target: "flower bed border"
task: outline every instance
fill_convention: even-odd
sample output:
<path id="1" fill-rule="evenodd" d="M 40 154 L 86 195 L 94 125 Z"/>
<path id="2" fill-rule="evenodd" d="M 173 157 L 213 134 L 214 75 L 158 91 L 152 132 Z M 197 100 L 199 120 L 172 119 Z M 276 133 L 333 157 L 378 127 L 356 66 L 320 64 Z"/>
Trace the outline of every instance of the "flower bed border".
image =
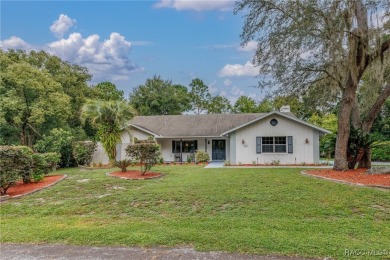
<path id="1" fill-rule="evenodd" d="M 26 193 L 13 196 L 6 195 L 0 196 L 0 202 L 7 201 L 9 199 L 16 199 L 24 196 L 27 195 L 40 191 L 55 185 L 56 184 L 68 177 L 67 174 L 63 174 L 61 178 L 54 182 L 44 187 L 40 188 L 27 192 Z"/>
<path id="2" fill-rule="evenodd" d="M 390 186 L 378 185 L 368 185 L 359 183 L 355 183 L 342 180 L 335 179 L 327 177 L 315 175 L 307 173 L 307 170 L 303 170 L 305 171 L 301 171 L 301 174 L 305 176 L 313 177 L 315 178 L 322 179 L 334 182 L 348 185 L 353 186 L 365 187 L 381 189 L 382 190 L 390 191 Z"/>

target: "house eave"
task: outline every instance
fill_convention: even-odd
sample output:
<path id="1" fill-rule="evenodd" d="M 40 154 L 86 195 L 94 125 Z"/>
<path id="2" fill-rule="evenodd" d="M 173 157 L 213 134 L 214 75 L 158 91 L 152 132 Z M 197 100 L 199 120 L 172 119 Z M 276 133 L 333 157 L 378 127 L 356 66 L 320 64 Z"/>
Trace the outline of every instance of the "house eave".
<path id="1" fill-rule="evenodd" d="M 144 132 L 151 135 L 156 138 L 156 137 L 160 137 L 159 136 L 158 134 L 151 131 L 142 127 L 132 124 L 129 124 L 129 127 L 132 127 Z"/>
<path id="2" fill-rule="evenodd" d="M 203 138 L 212 138 L 225 139 L 228 137 L 222 136 L 197 136 L 193 135 L 195 136 L 158 136 L 154 138 L 159 139 L 186 139 Z"/>
<path id="3" fill-rule="evenodd" d="M 273 111 L 248 122 L 229 130 L 221 134 L 221 136 L 224 136 L 229 134 L 230 133 L 235 131 L 252 124 L 265 118 L 272 115 L 276 114 L 280 116 L 284 117 L 296 122 L 307 126 L 317 130 L 321 133 L 326 134 L 333 133 L 330 131 L 325 129 L 311 124 L 285 114 L 277 111 Z"/>

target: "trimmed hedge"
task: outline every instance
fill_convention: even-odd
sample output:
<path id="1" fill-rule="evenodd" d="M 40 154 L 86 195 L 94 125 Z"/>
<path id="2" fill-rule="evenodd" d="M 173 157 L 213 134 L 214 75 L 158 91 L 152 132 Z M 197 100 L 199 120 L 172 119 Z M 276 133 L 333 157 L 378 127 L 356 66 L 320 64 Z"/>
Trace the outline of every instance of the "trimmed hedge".
<path id="1" fill-rule="evenodd" d="M 82 165 L 87 166 L 88 164 L 89 166 L 92 161 L 94 152 L 95 152 L 96 148 L 96 143 L 91 141 L 80 141 L 78 142 L 74 142 L 73 145 L 73 149 L 72 153 L 78 165 Z"/>
<path id="2" fill-rule="evenodd" d="M 390 161 L 390 141 L 386 141 L 384 142 L 380 142 L 380 144 L 372 148 L 371 151 L 372 152 L 371 157 L 372 161 Z"/>
<path id="3" fill-rule="evenodd" d="M 22 179 L 24 183 L 29 183 L 33 179 L 36 181 L 43 179 L 43 176 L 56 169 L 57 165 L 60 160 L 60 155 L 56 153 L 49 153 L 45 154 L 33 153 L 30 147 L 22 146 L 0 146 L 0 194 L 2 195 L 6 194 L 7 189 L 13 185 L 19 180 Z"/>

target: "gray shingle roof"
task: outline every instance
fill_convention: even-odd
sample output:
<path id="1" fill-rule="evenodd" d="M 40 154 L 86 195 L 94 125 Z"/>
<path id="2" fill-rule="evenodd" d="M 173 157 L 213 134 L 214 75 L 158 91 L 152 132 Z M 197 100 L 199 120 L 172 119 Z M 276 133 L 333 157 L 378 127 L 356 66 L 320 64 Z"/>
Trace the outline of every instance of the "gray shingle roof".
<path id="1" fill-rule="evenodd" d="M 136 116 L 129 122 L 130 124 L 161 136 L 171 137 L 190 136 L 219 136 L 223 133 L 229 130 L 256 119 L 266 114 L 263 113 L 252 113 L 250 114 L 212 114 L 190 115 L 175 115 L 153 116 Z"/>

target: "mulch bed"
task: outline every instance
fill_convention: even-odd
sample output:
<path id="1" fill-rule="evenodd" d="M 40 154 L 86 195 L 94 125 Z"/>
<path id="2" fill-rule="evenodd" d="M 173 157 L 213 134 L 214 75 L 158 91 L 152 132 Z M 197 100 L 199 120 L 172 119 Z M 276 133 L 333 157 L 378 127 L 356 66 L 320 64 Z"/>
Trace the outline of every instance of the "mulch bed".
<path id="1" fill-rule="evenodd" d="M 148 172 L 143 175 L 142 175 L 141 171 L 135 170 L 130 170 L 132 171 L 122 172 L 120 171 L 116 172 L 112 172 L 107 174 L 108 176 L 120 178 L 125 179 L 134 180 L 138 180 L 149 179 L 158 178 L 164 176 L 160 173 L 152 172 Z"/>
<path id="2" fill-rule="evenodd" d="M 21 180 L 19 181 L 13 186 L 8 189 L 6 194 L 10 197 L 15 197 L 28 194 L 42 189 L 52 185 L 58 182 L 66 177 L 66 175 L 51 175 L 49 176 L 45 176 L 44 179 L 38 182 L 33 182 L 25 184 Z"/>
<path id="3" fill-rule="evenodd" d="M 359 184 L 367 186 L 381 186 L 390 188 L 390 174 L 370 174 L 366 173 L 367 169 L 356 169 L 345 171 L 335 171 L 331 169 L 326 169 L 322 170 L 310 170 L 306 171 L 306 174 L 322 177 L 334 180 L 342 181 L 350 183 Z"/>

